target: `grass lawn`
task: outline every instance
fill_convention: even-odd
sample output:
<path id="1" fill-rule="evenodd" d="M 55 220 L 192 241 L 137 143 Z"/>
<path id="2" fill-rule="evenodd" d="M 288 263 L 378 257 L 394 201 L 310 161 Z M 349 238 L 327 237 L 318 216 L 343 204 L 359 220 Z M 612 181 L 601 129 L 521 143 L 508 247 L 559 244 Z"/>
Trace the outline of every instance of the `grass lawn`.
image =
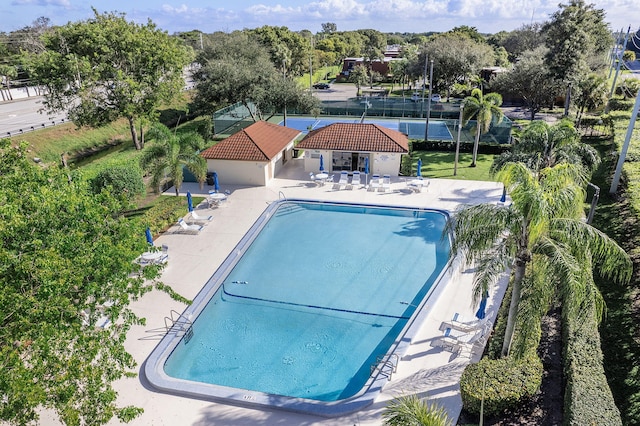
<path id="1" fill-rule="evenodd" d="M 415 151 L 412 156 L 412 175 L 415 175 L 418 158 L 422 159 L 422 176 L 432 178 L 440 178 L 466 180 L 493 181 L 497 180 L 490 176 L 489 170 L 494 158 L 494 155 L 478 155 L 476 163 L 476 167 L 470 167 L 472 160 L 472 153 L 460 153 L 459 158 L 456 175 L 454 177 L 454 168 L 455 152 Z"/>

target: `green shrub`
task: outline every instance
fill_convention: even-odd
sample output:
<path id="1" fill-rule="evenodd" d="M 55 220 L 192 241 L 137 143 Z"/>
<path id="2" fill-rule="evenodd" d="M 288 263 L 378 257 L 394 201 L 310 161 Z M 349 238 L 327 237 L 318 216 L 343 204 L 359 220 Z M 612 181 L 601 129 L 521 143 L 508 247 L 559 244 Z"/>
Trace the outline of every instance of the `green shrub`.
<path id="1" fill-rule="evenodd" d="M 453 424 L 449 418 L 445 409 L 441 406 L 437 404 L 421 400 L 416 394 L 394 398 L 387 406 L 382 414 L 383 424 L 387 426 L 402 426 L 413 425 L 436 426 L 449 426 Z"/>
<path id="2" fill-rule="evenodd" d="M 126 198 L 130 200 L 145 193 L 145 186 L 142 177 L 142 173 L 139 167 L 133 166 L 126 167 L 124 166 L 117 166 L 104 169 L 95 176 L 91 181 L 92 188 L 95 193 L 99 193 L 104 189 L 111 188 L 113 193 L 125 195 Z"/>
<path id="3" fill-rule="evenodd" d="M 460 385 L 463 404 L 464 409 L 473 414 L 479 415 L 482 400 L 484 395 L 483 414 L 490 416 L 502 413 L 505 409 L 517 407 L 521 401 L 532 396 L 539 390 L 542 380 L 543 366 L 541 361 L 535 352 L 531 351 L 524 357 L 517 360 L 511 357 L 494 360 L 484 358 L 478 363 L 468 365 L 462 375 Z"/>
<path id="4" fill-rule="evenodd" d="M 615 403 L 604 373 L 603 358 L 600 343 L 600 338 L 595 319 L 590 320 L 565 318 L 563 330 L 566 344 L 564 357 L 566 382 L 565 395 L 565 425 L 622 425 L 620 413 Z"/>
<path id="5" fill-rule="evenodd" d="M 633 100 L 623 99 L 617 98 L 613 98 L 609 100 L 609 110 L 612 111 L 628 111 L 632 109 L 633 107 Z"/>

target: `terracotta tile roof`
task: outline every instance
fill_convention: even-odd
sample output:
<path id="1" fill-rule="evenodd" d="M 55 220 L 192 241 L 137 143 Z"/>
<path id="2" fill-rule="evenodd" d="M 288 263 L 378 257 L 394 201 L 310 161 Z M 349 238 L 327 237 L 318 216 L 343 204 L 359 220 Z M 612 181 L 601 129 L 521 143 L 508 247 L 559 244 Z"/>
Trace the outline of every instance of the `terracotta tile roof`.
<path id="1" fill-rule="evenodd" d="M 409 149 L 408 144 L 408 137 L 402 133 L 376 124 L 358 123 L 335 123 L 309 132 L 296 146 L 296 148 L 305 149 L 318 149 L 344 151 L 371 152 L 385 152 L 408 153 Z"/>
<path id="2" fill-rule="evenodd" d="M 201 155 L 206 159 L 242 160 L 247 161 L 270 161 L 293 140 L 300 135 L 300 131 L 264 121 L 259 121 L 234 134 L 201 152 Z"/>

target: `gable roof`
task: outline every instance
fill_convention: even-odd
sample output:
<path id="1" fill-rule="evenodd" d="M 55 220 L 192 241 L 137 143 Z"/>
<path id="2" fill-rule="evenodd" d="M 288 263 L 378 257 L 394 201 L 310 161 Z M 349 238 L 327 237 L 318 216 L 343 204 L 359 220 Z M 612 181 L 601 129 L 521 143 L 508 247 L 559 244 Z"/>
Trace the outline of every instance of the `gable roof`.
<path id="1" fill-rule="evenodd" d="M 408 137 L 402 133 L 376 124 L 362 123 L 333 123 L 333 124 L 311 131 L 297 144 L 296 148 L 305 149 L 317 149 L 347 151 L 370 152 L 384 152 L 409 153 Z"/>
<path id="2" fill-rule="evenodd" d="M 207 159 L 242 160 L 245 161 L 270 161 L 297 137 L 302 133 L 300 131 L 264 121 L 258 121 L 230 136 L 201 152 L 201 156 Z"/>

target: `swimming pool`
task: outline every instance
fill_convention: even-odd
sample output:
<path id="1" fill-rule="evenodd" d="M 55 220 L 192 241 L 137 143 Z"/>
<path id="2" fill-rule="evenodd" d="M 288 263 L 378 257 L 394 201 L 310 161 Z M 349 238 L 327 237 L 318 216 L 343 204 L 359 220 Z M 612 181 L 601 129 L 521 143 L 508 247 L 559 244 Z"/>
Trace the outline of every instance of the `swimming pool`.
<path id="1" fill-rule="evenodd" d="M 449 260 L 449 240 L 440 238 L 447 219 L 446 213 L 434 210 L 300 201 L 273 202 L 208 282 L 172 330 L 161 342 L 146 362 L 145 373 L 152 385 L 163 391 L 226 402 L 274 407 L 333 417 L 357 410 L 371 403 L 390 374 L 390 368 L 410 340 L 412 326 L 420 323 L 417 315 L 426 300 L 437 298 L 436 289 Z"/>
<path id="2" fill-rule="evenodd" d="M 377 124 L 384 127 L 404 133 L 411 139 L 424 139 L 426 122 L 425 120 L 389 119 L 376 119 L 366 118 L 361 122 L 371 124 Z M 288 117 L 286 127 L 292 128 L 300 131 L 304 133 L 319 128 L 335 123 L 360 123 L 360 118 L 350 118 L 330 117 L 318 119 L 314 118 L 296 117 Z M 429 122 L 429 140 L 439 140 L 454 141 L 453 136 L 450 131 L 445 122 L 433 120 Z M 283 125 L 284 121 L 282 121 L 278 124 Z"/>

